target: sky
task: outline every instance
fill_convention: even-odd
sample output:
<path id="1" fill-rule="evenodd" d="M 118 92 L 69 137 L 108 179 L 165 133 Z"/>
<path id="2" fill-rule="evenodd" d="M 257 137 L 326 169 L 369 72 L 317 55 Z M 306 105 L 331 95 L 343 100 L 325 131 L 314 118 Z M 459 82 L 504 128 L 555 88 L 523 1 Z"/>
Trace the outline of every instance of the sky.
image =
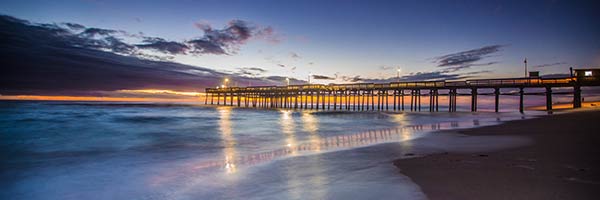
<path id="1" fill-rule="evenodd" d="M 515 77 L 524 76 L 524 59 L 527 58 L 529 71 L 539 71 L 543 75 L 567 74 L 569 68 L 600 68 L 600 17 L 597 11 L 600 6 L 593 1 L 308 1 L 112 1 L 97 0 L 49 1 L 5 0 L 0 2 L 0 37 L 1 53 L 11 55 L 11 59 L 0 61 L 5 72 L 0 77 L 0 95 L 106 95 L 116 92 L 149 89 L 200 92 L 203 88 L 219 86 L 224 78 L 230 78 L 235 85 L 284 85 L 286 78 L 292 78 L 292 84 L 303 84 L 311 77 L 311 83 L 341 83 L 395 81 L 399 73 L 402 81 L 451 80 Z"/>

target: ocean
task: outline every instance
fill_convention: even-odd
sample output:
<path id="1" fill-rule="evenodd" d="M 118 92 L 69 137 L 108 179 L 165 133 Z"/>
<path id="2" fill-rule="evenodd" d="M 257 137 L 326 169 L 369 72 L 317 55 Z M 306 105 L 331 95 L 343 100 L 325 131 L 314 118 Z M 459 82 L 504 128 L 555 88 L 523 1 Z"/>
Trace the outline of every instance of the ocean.
<path id="1" fill-rule="evenodd" d="M 90 102 L 0 101 L 0 199 L 265 199 L 425 199 L 424 193 L 392 164 L 392 160 L 448 151 L 465 151 L 484 148 L 491 149 L 526 144 L 527 138 L 494 136 L 466 137 L 456 134 L 435 132 L 439 130 L 459 129 L 497 124 L 506 121 L 524 119 L 544 115 L 543 111 L 523 114 L 516 112 L 440 113 L 418 112 L 369 112 L 266 110 L 190 104 Z"/>

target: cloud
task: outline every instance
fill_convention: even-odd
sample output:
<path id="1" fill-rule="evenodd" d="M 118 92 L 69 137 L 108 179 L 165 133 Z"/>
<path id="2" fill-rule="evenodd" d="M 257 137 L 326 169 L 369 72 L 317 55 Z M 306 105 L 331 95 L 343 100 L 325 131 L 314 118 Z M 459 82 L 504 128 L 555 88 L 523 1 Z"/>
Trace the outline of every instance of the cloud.
<path id="1" fill-rule="evenodd" d="M 64 38 L 64 42 L 74 47 L 90 48 L 149 59 L 160 60 L 170 59 L 175 55 L 202 55 L 206 54 L 223 55 L 229 55 L 237 53 L 240 47 L 252 38 L 256 38 L 268 40 L 275 40 L 276 35 L 272 27 L 261 27 L 242 20 L 231 20 L 223 29 L 216 29 L 207 24 L 200 23 L 196 23 L 196 26 L 204 31 L 204 35 L 184 41 L 172 41 L 158 37 L 151 37 L 145 36 L 141 33 L 137 34 L 132 34 L 125 31 L 92 27 L 87 27 L 81 24 L 71 23 L 50 24 L 44 23 L 34 23 L 8 16 L 0 16 L 5 21 L 24 24 L 42 29 L 45 33 Z M 147 52 L 152 50 L 154 53 Z"/>
<path id="2" fill-rule="evenodd" d="M 566 73 L 556 73 L 552 74 L 547 74 L 540 76 L 543 78 L 559 78 L 570 77 L 570 74 Z"/>
<path id="3" fill-rule="evenodd" d="M 272 27 L 268 26 L 269 27 L 262 28 L 257 31 L 256 36 L 256 37 L 264 40 L 271 43 L 276 44 L 281 42 L 282 40 L 280 36 L 276 33 Z"/>
<path id="4" fill-rule="evenodd" d="M 241 85 L 248 83 L 255 85 L 284 85 L 282 81 L 274 81 L 269 78 L 254 78 L 221 72 L 209 68 L 186 65 L 171 62 L 141 59 L 135 50 L 139 47 L 124 42 L 117 37 L 118 31 L 89 31 L 86 37 L 72 31 L 71 28 L 48 24 L 37 24 L 7 16 L 0 16 L 0 55 L 10 55 L 0 60 L 1 71 L 0 76 L 0 94 L 7 95 L 15 94 L 28 95 L 103 95 L 107 92 L 123 90 L 156 89 L 183 91 L 202 91 L 207 87 L 213 87 L 221 83 L 224 77 L 228 77 L 232 83 Z M 164 51 L 179 52 L 177 49 L 164 48 Z M 146 44 L 153 44 L 160 40 L 148 40 Z M 246 68 L 258 72 L 262 71 L 258 68 Z M 107 52 L 106 48 L 112 49 Z"/>
<path id="5" fill-rule="evenodd" d="M 316 80 L 335 80 L 335 78 L 333 77 L 331 77 L 323 75 L 312 75 L 312 78 Z"/>
<path id="6" fill-rule="evenodd" d="M 382 70 L 389 70 L 393 68 L 392 66 L 380 66 L 379 69 Z"/>
<path id="7" fill-rule="evenodd" d="M 85 26 L 81 25 L 82 24 L 72 23 L 63 23 L 63 25 L 64 25 L 68 28 L 72 30 L 81 30 L 85 29 Z"/>
<path id="8" fill-rule="evenodd" d="M 556 62 L 554 63 L 550 63 L 537 65 L 531 66 L 535 68 L 540 68 L 549 67 L 563 65 L 568 64 L 565 62 Z"/>
<path id="9" fill-rule="evenodd" d="M 224 54 L 231 54 L 237 52 L 239 49 L 240 45 L 244 44 L 250 39 L 254 37 L 269 40 L 274 40 L 274 30 L 270 27 L 263 28 L 250 24 L 249 22 L 241 20 L 232 20 L 222 29 L 215 29 L 209 24 L 205 22 L 201 22 L 195 23 L 195 26 L 204 32 L 204 36 L 199 38 L 193 39 L 186 42 L 194 47 L 193 52 L 219 55 Z"/>
<path id="10" fill-rule="evenodd" d="M 358 74 L 357 76 L 341 76 L 341 79 L 346 82 L 360 82 L 364 80 L 365 79 L 361 78 Z"/>
<path id="11" fill-rule="evenodd" d="M 301 58 L 298 54 L 294 52 L 290 52 L 290 57 L 294 59 L 300 59 Z"/>
<path id="12" fill-rule="evenodd" d="M 116 30 L 105 29 L 97 28 L 86 28 L 85 30 L 80 33 L 79 34 L 84 37 L 90 38 L 98 36 L 109 36 L 113 34 L 120 32 Z"/>
<path id="13" fill-rule="evenodd" d="M 491 46 L 486 46 L 476 49 L 449 54 L 434 58 L 435 59 L 434 63 L 436 63 L 438 67 L 455 68 L 464 69 L 469 68 L 472 66 L 485 66 L 494 64 L 497 62 L 479 63 L 475 63 L 482 60 L 490 56 L 490 55 L 500 51 L 505 45 L 489 45 Z"/>
<path id="14" fill-rule="evenodd" d="M 258 76 L 263 74 L 268 71 L 266 70 L 261 68 L 255 67 L 242 67 L 244 68 L 239 68 L 239 70 L 237 73 L 237 74 L 249 76 Z"/>
<path id="15" fill-rule="evenodd" d="M 456 73 L 451 73 L 455 71 L 449 70 L 436 70 L 438 71 L 424 72 L 416 72 L 401 76 L 399 80 L 405 82 L 430 81 L 456 80 L 460 80 L 477 77 L 477 75 L 492 72 L 488 70 L 474 71 L 475 72 Z M 348 82 L 353 82 L 376 83 L 383 83 L 394 82 L 398 81 L 398 77 L 383 78 L 379 79 L 375 78 L 365 78 L 358 76 L 341 76 L 341 80 Z"/>
<path id="16" fill-rule="evenodd" d="M 143 40 L 144 44 L 140 44 L 136 45 L 138 47 L 144 49 L 150 49 L 157 50 L 157 51 L 169 54 L 185 54 L 189 50 L 189 46 L 185 44 L 177 42 L 171 41 L 166 41 L 165 39 L 153 37 L 149 37 Z"/>

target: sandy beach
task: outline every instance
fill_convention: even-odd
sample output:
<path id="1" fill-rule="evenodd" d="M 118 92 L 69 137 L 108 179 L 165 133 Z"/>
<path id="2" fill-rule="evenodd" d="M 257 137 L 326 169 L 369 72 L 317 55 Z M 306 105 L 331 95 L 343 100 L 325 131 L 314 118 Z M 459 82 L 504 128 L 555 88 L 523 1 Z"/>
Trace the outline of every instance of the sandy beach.
<path id="1" fill-rule="evenodd" d="M 545 116 L 540 118 L 518 121 L 513 121 L 498 125 L 457 131 L 458 133 L 468 135 L 518 135 L 530 137 L 535 142 L 527 146 L 491 152 L 456 153 L 450 152 L 409 159 L 396 160 L 394 164 L 399 168 L 401 173 L 412 179 L 430 199 L 597 199 L 600 195 L 600 132 L 598 128 L 600 120 L 600 110 L 592 110 Z"/>

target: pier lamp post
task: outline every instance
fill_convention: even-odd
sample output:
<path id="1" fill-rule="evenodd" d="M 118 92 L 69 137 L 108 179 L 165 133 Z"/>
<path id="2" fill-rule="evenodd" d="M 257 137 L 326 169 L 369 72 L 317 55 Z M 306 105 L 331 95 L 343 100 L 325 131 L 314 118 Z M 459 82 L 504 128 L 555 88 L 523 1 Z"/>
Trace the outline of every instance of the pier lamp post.
<path id="1" fill-rule="evenodd" d="M 290 84 L 290 79 L 288 78 L 286 78 L 287 86 L 291 85 Z"/>
<path id="2" fill-rule="evenodd" d="M 398 66 L 397 71 L 397 82 L 400 82 L 400 76 L 401 70 Z"/>
<path id="3" fill-rule="evenodd" d="M 309 73 L 308 80 L 308 84 L 311 84 L 311 79 L 312 73 Z"/>
<path id="4" fill-rule="evenodd" d="M 527 60 L 527 58 L 524 59 L 525 73 L 525 77 L 528 77 Z"/>
<path id="5" fill-rule="evenodd" d="M 224 87 L 228 86 L 229 79 L 227 78 L 224 79 L 224 84 L 225 86 Z"/>

